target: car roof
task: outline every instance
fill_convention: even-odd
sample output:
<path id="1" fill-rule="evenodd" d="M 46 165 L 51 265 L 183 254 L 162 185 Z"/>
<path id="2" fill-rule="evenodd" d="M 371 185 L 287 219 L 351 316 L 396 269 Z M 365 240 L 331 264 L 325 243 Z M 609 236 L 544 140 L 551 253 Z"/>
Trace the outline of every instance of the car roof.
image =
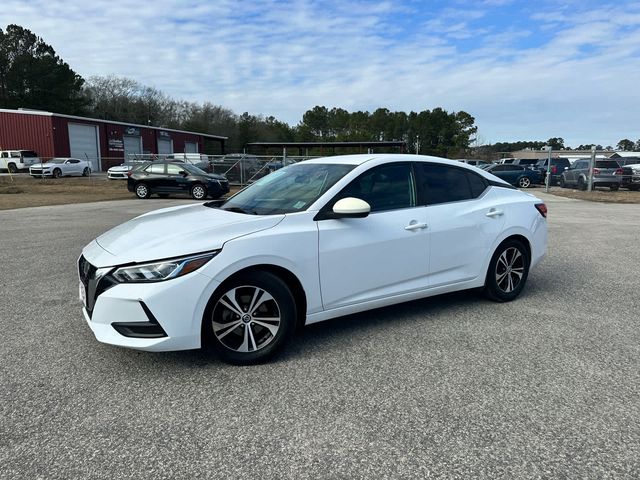
<path id="1" fill-rule="evenodd" d="M 436 163 L 441 163 L 449 165 L 453 165 L 474 170 L 477 167 L 470 166 L 464 162 L 439 157 L 422 155 L 406 154 L 355 154 L 353 155 L 342 155 L 327 157 L 322 157 L 304 161 L 305 164 L 311 163 L 324 164 L 335 164 L 360 165 L 372 161 L 426 161 Z"/>

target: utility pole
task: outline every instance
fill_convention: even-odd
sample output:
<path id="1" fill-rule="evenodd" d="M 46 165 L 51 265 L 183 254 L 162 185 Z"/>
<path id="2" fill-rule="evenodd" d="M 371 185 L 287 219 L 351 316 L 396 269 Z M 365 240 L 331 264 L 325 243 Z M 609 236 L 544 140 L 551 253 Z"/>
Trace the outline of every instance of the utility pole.
<path id="1" fill-rule="evenodd" d="M 552 148 L 550 145 L 548 148 L 548 161 L 546 175 L 546 182 L 545 180 L 546 186 L 545 191 L 548 193 L 550 189 L 550 176 L 551 172 L 552 152 Z"/>
<path id="2" fill-rule="evenodd" d="M 415 147 L 416 151 L 416 155 L 420 154 L 419 153 L 420 145 L 420 136 L 418 135 L 416 135 Z"/>
<path id="3" fill-rule="evenodd" d="M 591 155 L 589 164 L 588 181 L 588 190 L 590 193 L 593 189 L 593 173 L 595 165 L 596 150 L 596 146 L 594 144 L 591 148 Z"/>

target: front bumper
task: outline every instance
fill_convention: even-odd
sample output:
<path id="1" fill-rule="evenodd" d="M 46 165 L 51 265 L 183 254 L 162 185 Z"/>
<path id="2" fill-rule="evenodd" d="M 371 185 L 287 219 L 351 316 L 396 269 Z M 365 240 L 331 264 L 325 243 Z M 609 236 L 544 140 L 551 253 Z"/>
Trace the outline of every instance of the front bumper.
<path id="1" fill-rule="evenodd" d="M 88 304 L 94 307 L 90 310 L 83 306 L 84 318 L 98 341 L 108 344 L 147 351 L 165 351 L 195 349 L 201 347 L 201 325 L 207 302 L 219 284 L 210 278 L 197 272 L 163 282 L 118 284 L 99 293 L 95 299 L 89 299 Z M 155 322 L 159 328 L 143 328 L 151 326 Z M 156 335 L 160 331 L 163 335 Z"/>
<path id="2" fill-rule="evenodd" d="M 44 174 L 43 171 L 40 169 L 35 169 L 31 168 L 33 169 L 29 169 L 29 174 L 32 176 L 36 176 L 40 177 L 45 176 L 52 176 L 52 171 L 44 171 Z"/>
<path id="3" fill-rule="evenodd" d="M 126 173 L 128 172 L 107 172 L 108 174 L 108 179 L 127 179 L 128 177 Z"/>

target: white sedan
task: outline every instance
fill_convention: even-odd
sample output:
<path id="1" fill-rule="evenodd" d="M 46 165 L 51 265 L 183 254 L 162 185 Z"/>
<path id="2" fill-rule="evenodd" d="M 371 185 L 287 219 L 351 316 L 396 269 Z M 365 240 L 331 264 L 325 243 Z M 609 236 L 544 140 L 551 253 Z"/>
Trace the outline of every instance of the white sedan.
<path id="1" fill-rule="evenodd" d="M 147 213 L 112 229 L 85 246 L 78 262 L 80 296 L 86 321 L 100 342 L 154 352 L 208 347 L 226 361 L 243 365 L 263 361 L 281 349 L 293 334 L 295 327 L 357 312 L 457 290 L 482 287 L 489 298 L 501 302 L 514 300 L 524 288 L 529 271 L 545 256 L 547 245 L 546 206 L 542 201 L 475 167 L 439 158 L 411 155 L 357 155 L 316 159 L 281 168 L 224 201 L 174 207 Z"/>
<path id="2" fill-rule="evenodd" d="M 108 179 L 124 179 L 124 180 L 128 179 L 127 173 L 133 169 L 134 165 L 132 164 L 123 163 L 123 164 L 111 167 L 107 171 Z"/>
<path id="3" fill-rule="evenodd" d="M 29 171 L 30 175 L 35 177 L 50 176 L 57 178 L 64 176 L 87 176 L 91 174 L 91 164 L 87 161 L 74 158 L 66 158 L 56 157 L 44 162 L 35 164 L 29 167 Z"/>

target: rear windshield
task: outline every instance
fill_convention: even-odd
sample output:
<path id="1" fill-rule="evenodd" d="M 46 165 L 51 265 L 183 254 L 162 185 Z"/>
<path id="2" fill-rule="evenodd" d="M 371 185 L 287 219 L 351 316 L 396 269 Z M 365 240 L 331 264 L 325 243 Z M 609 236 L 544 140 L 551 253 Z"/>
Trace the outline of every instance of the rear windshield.
<path id="1" fill-rule="evenodd" d="M 610 160 L 599 160 L 601 161 L 596 161 L 596 166 L 597 168 L 610 169 L 618 169 L 619 167 L 618 163 L 616 161 Z"/>

